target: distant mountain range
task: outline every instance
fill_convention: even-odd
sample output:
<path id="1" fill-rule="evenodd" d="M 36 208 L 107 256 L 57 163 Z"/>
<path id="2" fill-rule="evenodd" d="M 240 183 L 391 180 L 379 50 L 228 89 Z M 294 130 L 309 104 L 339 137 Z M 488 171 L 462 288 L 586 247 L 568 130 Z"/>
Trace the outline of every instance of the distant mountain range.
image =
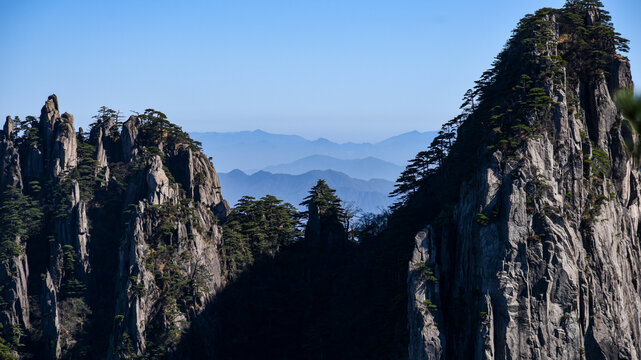
<path id="1" fill-rule="evenodd" d="M 229 132 L 213 132 L 191 133 L 192 138 L 201 142 L 205 153 L 213 158 L 213 162 L 217 170 L 221 172 L 228 172 L 234 169 L 240 169 L 249 173 L 275 165 L 292 163 L 303 158 L 315 155 L 323 155 L 341 159 L 360 159 L 373 157 L 399 166 L 403 166 L 420 151 L 426 148 L 434 137 L 437 132 L 422 132 L 414 131 L 395 136 L 376 143 L 336 143 L 323 138 L 311 141 L 296 135 L 287 135 L 273 134 L 258 130 L 253 131 Z"/>
<path id="2" fill-rule="evenodd" d="M 311 155 L 290 163 L 270 166 L 262 170 L 273 173 L 300 175 L 313 170 L 334 170 L 345 174 L 353 178 L 368 180 L 373 179 L 383 179 L 393 181 L 397 179 L 404 167 L 372 157 L 344 160 L 325 155 Z"/>
<path id="3" fill-rule="evenodd" d="M 274 174 L 264 171 L 260 171 L 252 175 L 248 175 L 237 169 L 227 173 L 219 173 L 220 180 L 224 198 L 233 206 L 242 196 L 247 195 L 259 198 L 267 194 L 271 194 L 284 201 L 289 202 L 301 209 L 299 205 L 307 194 L 311 187 L 315 185 L 318 179 L 324 179 L 330 187 L 336 189 L 337 195 L 346 203 L 354 202 L 363 212 L 378 212 L 392 204 L 393 200 L 387 196 L 393 188 L 393 182 L 379 179 L 375 179 L 366 181 L 352 178 L 342 173 L 330 170 L 314 170 L 300 175 L 280 174 Z"/>

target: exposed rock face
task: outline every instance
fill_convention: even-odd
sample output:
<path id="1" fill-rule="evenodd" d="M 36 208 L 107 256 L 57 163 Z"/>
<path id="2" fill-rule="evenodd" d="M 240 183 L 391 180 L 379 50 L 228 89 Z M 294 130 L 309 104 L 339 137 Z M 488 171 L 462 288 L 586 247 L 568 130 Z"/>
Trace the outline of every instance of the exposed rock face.
<path id="1" fill-rule="evenodd" d="M 51 179 L 55 179 L 63 172 L 76 165 L 77 157 L 77 152 L 76 135 L 73 126 L 73 114 L 65 113 L 61 116 L 59 112 L 58 101 L 56 95 L 51 95 L 41 110 L 40 125 L 40 136 L 43 141 L 44 149 L 44 164 L 49 170 Z"/>
<path id="2" fill-rule="evenodd" d="M 10 116 L 6 116 L 6 121 L 3 127 L 3 131 L 5 135 L 6 136 L 10 136 L 13 134 L 14 128 L 14 124 L 13 120 Z"/>
<path id="3" fill-rule="evenodd" d="M 52 162 L 52 176 L 54 177 L 58 176 L 62 172 L 67 170 L 77 165 L 77 150 L 76 135 L 73 126 L 73 115 L 68 113 L 64 113 L 58 122 L 57 120 L 54 126 L 55 140 L 52 151 L 50 154 Z"/>
<path id="4" fill-rule="evenodd" d="M 567 81 L 544 83 L 546 91 L 555 103 L 554 113 L 534 112 L 528 123 L 548 122 L 554 125 L 529 138 L 512 153 L 494 149 L 475 170 L 473 176 L 462 184 L 450 224 L 428 227 L 416 236 L 416 247 L 410 266 L 409 284 L 410 358 L 417 359 L 617 359 L 637 359 L 641 357 L 641 289 L 639 282 L 641 259 L 639 236 L 641 213 L 639 186 L 640 174 L 624 145 L 627 129 L 612 100 L 615 89 L 632 84 L 627 60 L 616 58 L 610 67 L 612 73 L 579 79 L 573 86 Z M 425 264 L 433 270 L 438 282 L 424 281 L 416 272 L 417 264 Z M 555 37 L 550 43 L 558 44 L 559 31 L 554 14 L 546 18 Z M 426 298 L 438 307 L 431 310 L 421 305 Z M 555 55 L 557 50 L 552 46 L 539 55 Z"/>
<path id="5" fill-rule="evenodd" d="M 17 325 L 25 334 L 30 347 L 16 349 L 27 357 L 52 359 L 67 358 L 129 358 L 143 354 L 146 350 L 171 352 L 192 319 L 199 314 L 224 283 L 218 253 L 222 236 L 217 217 L 227 216 L 230 208 L 222 198 L 218 177 L 213 166 L 182 132 L 178 140 L 147 139 L 143 149 L 139 143 L 142 125 L 134 116 L 125 122 L 120 133 L 111 120 L 101 122 L 92 128 L 88 139 L 74 131 L 72 114 L 60 114 L 57 96 L 51 95 L 43 106 L 38 126 L 27 136 L 21 134 L 20 149 L 14 146 L 15 135 L 13 120 L 8 117 L 0 137 L 0 190 L 13 185 L 44 205 L 45 218 L 37 234 L 25 239 L 16 238 L 16 243 L 26 245 L 26 253 L 11 257 L 0 269 L 1 294 L 7 305 L 0 313 L 0 322 L 7 331 L 0 335 L 7 339 Z M 153 156 L 148 153 L 149 146 L 157 147 Z M 105 294 L 117 294 L 106 299 Z M 111 251 L 113 258 L 105 258 Z"/>
<path id="6" fill-rule="evenodd" d="M 96 154 L 97 152 L 97 158 L 98 166 L 102 168 L 106 167 L 108 164 L 107 155 L 103 142 L 103 133 L 102 128 L 99 128 L 97 139 L 97 149 Z"/>
<path id="7" fill-rule="evenodd" d="M 124 124 L 121 133 L 121 137 L 122 151 L 124 162 L 130 162 L 137 153 L 137 150 L 135 146 L 138 135 L 138 130 L 139 122 L 136 116 L 130 116 L 128 120 Z"/>
<path id="8" fill-rule="evenodd" d="M 151 162 L 149 170 L 146 176 L 147 186 L 149 191 L 148 194 L 147 199 L 150 204 L 159 205 L 172 200 L 176 201 L 178 190 L 177 186 L 171 186 L 169 180 L 169 179 L 163 169 L 163 164 L 160 156 L 154 156 Z"/>
<path id="9" fill-rule="evenodd" d="M 57 303 L 57 298 L 55 286 L 49 273 L 47 273 L 43 284 L 41 298 L 42 320 L 42 325 L 43 337 L 45 338 L 44 347 L 45 355 L 47 359 L 58 359 L 61 355 L 61 345 L 59 340 L 60 324 Z"/>
<path id="10" fill-rule="evenodd" d="M 13 136 L 14 124 L 11 117 L 7 116 L 5 124 L 4 124 L 2 136 L 0 136 L 0 188 L 4 188 L 6 186 L 14 186 L 22 188 L 22 181 L 19 155 L 18 150 L 14 145 L 12 140 Z"/>
<path id="11" fill-rule="evenodd" d="M 27 290 L 27 280 L 29 273 L 27 259 L 24 254 L 13 254 L 0 264 L 0 295 L 4 305 L 0 314 L 0 323 L 2 327 L 0 335 L 5 336 L 14 333 L 15 329 L 30 329 L 29 304 Z M 14 124 L 12 118 L 8 116 L 4 125 L 2 134 L 0 134 L 0 192 L 4 191 L 8 185 L 22 189 L 22 182 L 19 153 L 13 142 L 14 134 Z M 20 248 L 24 246 L 23 240 L 18 236 L 12 236 L 14 241 Z"/>
<path id="12" fill-rule="evenodd" d="M 178 149 L 166 160 L 181 183 L 171 182 L 166 172 L 169 168 L 163 164 L 161 157 L 157 155 L 149 159 L 146 174 L 146 192 L 136 204 L 135 213 L 131 216 L 125 238 L 120 247 L 120 264 L 118 278 L 118 301 L 116 307 L 117 321 L 115 325 L 108 354 L 109 358 L 118 358 L 129 354 L 142 353 L 151 346 L 176 346 L 180 335 L 224 283 L 218 253 L 222 236 L 212 209 L 222 202 L 218 178 L 212 165 L 200 153 L 194 154 L 189 147 L 178 145 Z M 167 284 L 159 279 L 163 273 L 166 277 L 167 272 L 193 283 L 187 288 L 175 288 L 176 284 Z M 166 264 L 158 264 L 158 258 L 166 248 L 172 249 Z M 123 127 L 123 133 L 137 134 L 137 130 L 129 128 L 127 122 Z M 176 227 L 169 232 L 161 233 L 157 230 L 170 224 Z M 181 293 L 193 299 L 187 302 L 175 296 Z M 186 188 L 187 198 L 180 194 Z M 140 186 L 130 184 L 130 190 Z M 186 200 L 190 208 L 183 207 Z"/>
<path id="13" fill-rule="evenodd" d="M 441 359 L 444 354 L 444 336 L 438 331 L 438 323 L 442 321 L 439 311 L 432 312 L 428 310 L 437 309 L 441 306 L 438 290 L 438 283 L 427 278 L 429 271 L 433 272 L 433 276 L 438 277 L 433 234 L 433 229 L 429 226 L 417 234 L 415 240 L 416 244 L 412 256 L 410 264 L 409 282 L 410 302 L 409 306 L 410 316 L 408 320 L 410 332 L 410 340 L 409 355 L 411 359 Z M 430 299 L 434 301 L 425 302 Z"/>
<path id="14" fill-rule="evenodd" d="M 29 319 L 29 305 L 27 295 L 27 287 L 28 267 L 26 256 L 13 256 L 0 274 L 0 279 L 6 288 L 2 290 L 9 293 L 4 298 L 7 303 L 7 309 L 2 313 L 3 319 L 1 320 L 3 324 L 9 324 L 12 326 L 20 325 L 26 328 L 30 326 Z"/>
<path id="15" fill-rule="evenodd" d="M 89 274 L 91 270 L 91 266 L 89 262 L 89 224 L 86 207 L 86 202 L 81 197 L 79 184 L 76 180 L 72 180 L 72 186 L 71 203 L 72 213 L 69 231 L 71 232 L 71 236 L 66 237 L 74 240 L 73 242 L 67 245 L 72 245 L 77 252 L 77 260 L 79 268 L 79 272 L 82 279 L 86 282 Z"/>
<path id="16" fill-rule="evenodd" d="M 169 165 L 177 180 L 185 190 L 190 198 L 194 198 L 195 200 L 211 206 L 221 203 L 222 199 L 219 179 L 217 174 L 210 165 L 210 161 L 200 152 L 194 153 L 190 147 L 184 144 L 177 146 L 171 161 Z"/>

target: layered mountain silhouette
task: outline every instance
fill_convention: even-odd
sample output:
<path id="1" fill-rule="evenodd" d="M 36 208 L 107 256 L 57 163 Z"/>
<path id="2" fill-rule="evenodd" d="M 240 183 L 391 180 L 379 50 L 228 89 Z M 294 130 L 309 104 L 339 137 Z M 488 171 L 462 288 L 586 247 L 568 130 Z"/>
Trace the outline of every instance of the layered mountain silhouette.
<path id="1" fill-rule="evenodd" d="M 229 132 L 211 132 L 191 133 L 194 139 L 201 142 L 205 153 L 213 157 L 220 172 L 228 172 L 238 168 L 243 171 L 249 173 L 271 166 L 293 162 L 312 155 L 323 155 L 341 159 L 361 159 L 371 157 L 402 166 L 418 152 L 427 147 L 437 132 L 422 132 L 414 131 L 395 136 L 376 143 L 336 143 L 323 138 L 311 141 L 296 135 L 273 134 L 260 130 L 253 131 Z"/>
<path id="2" fill-rule="evenodd" d="M 363 212 L 378 212 L 392 203 L 393 199 L 388 197 L 389 192 L 393 190 L 393 182 L 381 179 L 363 180 L 352 178 L 342 173 L 331 170 L 318 170 L 310 171 L 300 175 L 280 174 L 274 174 L 264 171 L 260 171 L 249 175 L 237 169 L 227 173 L 218 173 L 223 188 L 225 197 L 233 206 L 243 195 L 259 198 L 267 194 L 273 195 L 286 202 L 298 205 L 318 179 L 323 179 L 330 186 L 336 190 L 338 196 L 346 203 L 355 203 Z"/>
<path id="3" fill-rule="evenodd" d="M 403 169 L 402 167 L 393 163 L 376 158 L 370 157 L 359 159 L 352 159 L 346 160 L 324 155 L 312 155 L 286 164 L 274 165 L 262 169 L 268 172 L 275 173 L 299 175 L 314 170 L 332 170 L 340 172 L 354 178 L 367 180 L 374 179 L 383 179 L 392 181 L 396 180 Z"/>

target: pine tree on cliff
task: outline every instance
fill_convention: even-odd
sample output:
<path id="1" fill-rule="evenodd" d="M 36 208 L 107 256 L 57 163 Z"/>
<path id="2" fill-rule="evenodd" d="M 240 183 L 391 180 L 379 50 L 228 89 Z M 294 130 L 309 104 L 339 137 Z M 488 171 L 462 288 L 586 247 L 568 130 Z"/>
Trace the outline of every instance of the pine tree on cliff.
<path id="1" fill-rule="evenodd" d="M 42 212 L 37 201 L 32 200 L 29 196 L 23 194 L 19 188 L 12 186 L 7 186 L 0 196 L 0 230 L 0 262 L 6 263 L 8 258 L 15 255 L 21 255 L 24 251 L 23 244 L 18 243 L 20 240 L 24 241 L 24 237 L 37 232 L 42 216 Z"/>
<path id="2" fill-rule="evenodd" d="M 316 185 L 310 189 L 309 194 L 300 205 L 308 206 L 311 204 L 315 204 L 318 208 L 319 214 L 327 216 L 336 216 L 339 218 L 345 215 L 341 205 L 341 200 L 336 195 L 336 191 L 328 186 L 326 182 L 322 179 L 319 179 Z"/>
<path id="3" fill-rule="evenodd" d="M 342 247 L 347 240 L 347 233 L 344 224 L 346 217 L 346 213 L 341 205 L 341 201 L 335 193 L 334 189 L 330 188 L 324 180 L 319 179 L 316 185 L 310 190 L 308 195 L 301 204 L 309 209 L 301 214 L 308 217 L 307 224 L 305 230 L 305 238 L 308 242 L 330 250 Z"/>

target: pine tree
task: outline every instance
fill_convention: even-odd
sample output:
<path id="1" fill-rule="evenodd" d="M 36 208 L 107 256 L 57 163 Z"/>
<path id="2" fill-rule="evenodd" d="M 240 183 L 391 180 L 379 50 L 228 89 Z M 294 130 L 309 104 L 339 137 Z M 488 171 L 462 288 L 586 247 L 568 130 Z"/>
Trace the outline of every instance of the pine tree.
<path id="1" fill-rule="evenodd" d="M 0 230 L 0 261 L 5 262 L 10 258 L 21 254 L 24 250 L 22 245 L 19 241 L 32 234 L 38 230 L 42 216 L 42 212 L 37 201 L 32 200 L 29 196 L 23 194 L 19 188 L 12 186 L 7 186 L 0 196 Z"/>
<path id="2" fill-rule="evenodd" d="M 336 195 L 336 191 L 328 186 L 326 182 L 323 179 L 319 179 L 316 185 L 310 189 L 309 194 L 300 205 L 303 205 L 307 207 L 311 204 L 317 205 L 320 216 L 335 217 L 342 220 L 345 216 L 345 211 L 342 206 L 340 198 Z M 308 211 L 303 212 L 303 216 L 308 216 Z"/>
<path id="3" fill-rule="evenodd" d="M 249 196 L 243 196 L 232 210 L 223 227 L 223 259 L 230 274 L 235 275 L 239 273 L 245 268 L 253 264 L 258 257 L 266 255 L 273 256 L 283 247 L 291 244 L 299 239 L 301 235 L 298 219 L 298 213 L 292 204 L 285 203 L 270 194 L 258 200 Z"/>

